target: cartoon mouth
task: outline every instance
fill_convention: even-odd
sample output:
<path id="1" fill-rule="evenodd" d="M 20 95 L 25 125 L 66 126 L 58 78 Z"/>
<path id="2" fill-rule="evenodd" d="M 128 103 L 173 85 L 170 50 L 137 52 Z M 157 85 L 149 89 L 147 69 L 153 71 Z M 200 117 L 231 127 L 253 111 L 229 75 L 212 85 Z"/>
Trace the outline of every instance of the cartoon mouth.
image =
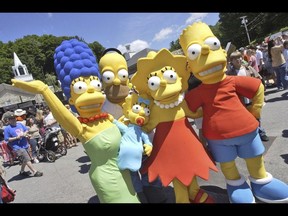
<path id="1" fill-rule="evenodd" d="M 87 109 L 98 108 L 102 105 L 100 104 L 94 104 L 92 105 L 85 106 L 81 106 L 78 108 L 83 109 Z"/>
<path id="2" fill-rule="evenodd" d="M 143 126 L 144 122 L 144 118 L 140 117 L 139 116 L 136 120 L 136 124 L 140 126 Z"/>
<path id="3" fill-rule="evenodd" d="M 113 85 L 108 87 L 104 90 L 107 97 L 110 102 L 115 103 L 119 103 L 124 101 L 126 97 L 129 93 L 129 89 L 130 90 L 128 86 L 123 85 L 115 86 Z"/>
<path id="4" fill-rule="evenodd" d="M 200 76 L 205 76 L 212 73 L 216 71 L 218 71 L 222 69 L 222 65 L 217 65 L 219 66 L 216 66 L 205 71 L 199 73 Z"/>

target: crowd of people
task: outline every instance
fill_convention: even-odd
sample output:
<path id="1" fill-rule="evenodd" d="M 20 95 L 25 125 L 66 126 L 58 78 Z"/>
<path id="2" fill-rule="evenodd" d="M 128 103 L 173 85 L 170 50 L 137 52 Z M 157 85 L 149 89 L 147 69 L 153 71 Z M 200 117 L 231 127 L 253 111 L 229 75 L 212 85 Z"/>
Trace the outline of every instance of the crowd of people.
<path id="1" fill-rule="evenodd" d="M 32 163 L 39 164 L 38 155 L 39 144 L 42 142 L 45 135 L 45 128 L 50 128 L 59 129 L 58 138 L 61 145 L 65 145 L 67 149 L 77 145 L 78 140 L 73 136 L 62 128 L 61 127 L 54 118 L 49 108 L 47 107 L 38 108 L 30 107 L 28 110 L 22 109 L 11 110 L 4 113 L 0 121 L 0 145 L 1 149 L 0 154 L 3 159 L 3 164 L 9 166 L 20 163 L 21 165 L 20 175 L 29 176 L 31 172 L 23 172 L 26 165 L 28 166 L 34 176 L 41 176 L 44 174 L 36 170 L 32 164 Z M 70 109 L 69 104 L 66 109 Z"/>

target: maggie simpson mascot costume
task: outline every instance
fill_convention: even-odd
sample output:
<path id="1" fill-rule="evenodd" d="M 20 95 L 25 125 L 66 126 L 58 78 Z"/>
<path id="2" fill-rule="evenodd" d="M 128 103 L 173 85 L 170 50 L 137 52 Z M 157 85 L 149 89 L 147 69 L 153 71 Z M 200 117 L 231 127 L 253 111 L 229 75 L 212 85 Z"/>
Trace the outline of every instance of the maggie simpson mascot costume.
<path id="1" fill-rule="evenodd" d="M 189 117 L 194 118 L 200 116 L 202 111 L 193 113 L 189 110 L 184 98 L 184 93 L 188 87 L 188 81 L 190 74 L 186 72 L 186 57 L 178 55 L 173 56 L 167 49 L 163 49 L 158 52 L 149 52 L 147 58 L 140 58 L 137 63 L 137 72 L 132 76 L 131 81 L 140 95 L 145 94 L 152 97 L 154 101 L 151 111 L 149 122 L 142 128 L 148 132 L 156 128 L 155 135 L 153 141 L 153 150 L 150 156 L 145 160 L 141 169 L 142 174 L 148 172 L 149 182 L 153 181 L 159 176 L 164 186 L 168 186 L 172 181 L 174 187 L 176 203 L 210 203 L 214 202 L 213 198 L 199 188 L 196 177 L 198 176 L 208 181 L 209 170 L 218 171 L 212 160 L 210 159 L 187 118 Z"/>
<path id="2" fill-rule="evenodd" d="M 128 125 L 115 120 L 113 121 L 118 127 L 122 135 L 118 157 L 118 167 L 122 170 L 129 169 L 131 176 L 133 185 L 136 192 L 141 203 L 148 203 L 148 201 L 143 190 L 144 186 L 149 185 L 148 176 L 142 175 L 140 179 L 139 170 L 145 157 L 150 156 L 153 146 L 150 140 L 149 136 L 146 132 L 142 130 L 142 126 L 146 124 L 149 121 L 151 102 L 148 98 L 144 98 L 135 93 L 133 93 L 126 97 L 125 102 L 123 105 L 123 112 L 125 116 L 129 121 Z"/>
<path id="3" fill-rule="evenodd" d="M 201 22 L 197 22 L 184 29 L 179 39 L 180 44 L 187 58 L 190 67 L 195 77 L 202 81 L 202 84 L 188 92 L 185 98 L 189 107 L 192 111 L 196 111 L 201 106 L 203 110 L 203 133 L 208 142 L 208 146 L 215 160 L 220 163 L 221 170 L 225 176 L 228 196 L 231 203 L 255 203 L 254 196 L 263 202 L 272 203 L 288 203 L 288 185 L 275 178 L 269 173 L 265 169 L 263 156 L 264 148 L 258 133 L 259 122 L 255 119 L 259 117 L 263 105 L 264 95 L 264 88 L 260 80 L 251 77 L 229 76 L 225 75 L 226 61 L 226 52 L 221 48 L 220 41 L 216 38 L 207 24 Z M 249 178 L 251 187 L 247 184 L 245 177 L 238 172 L 235 162 L 237 156 L 245 160 L 249 174 Z M 238 95 L 252 99 L 252 105 L 247 109 L 242 104 Z"/>
<path id="4" fill-rule="evenodd" d="M 54 65 L 64 93 L 69 101 L 71 108 L 79 114 L 78 119 L 68 110 L 51 90 L 43 82 L 38 80 L 29 82 L 25 82 L 13 79 L 12 81 L 13 85 L 27 91 L 43 95 L 55 118 L 61 125 L 66 130 L 79 139 L 82 143 L 91 161 L 91 166 L 89 172 L 89 177 L 101 203 L 139 203 L 139 201 L 133 187 L 130 175 L 128 170 L 120 171 L 117 165 L 117 157 L 121 135 L 119 129 L 108 118 L 108 113 L 101 113 L 102 106 L 105 100 L 105 96 L 102 92 L 102 85 L 100 81 L 100 75 L 96 59 L 88 45 L 75 39 L 72 39 L 67 41 L 63 41 L 61 45 L 56 48 L 54 56 Z"/>

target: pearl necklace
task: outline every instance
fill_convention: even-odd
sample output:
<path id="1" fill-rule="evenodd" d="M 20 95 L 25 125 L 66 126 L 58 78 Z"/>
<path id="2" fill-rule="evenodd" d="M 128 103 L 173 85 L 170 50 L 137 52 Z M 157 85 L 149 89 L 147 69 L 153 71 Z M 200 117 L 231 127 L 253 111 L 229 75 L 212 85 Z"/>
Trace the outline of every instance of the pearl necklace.
<path id="1" fill-rule="evenodd" d="M 99 114 L 95 114 L 97 115 L 88 118 L 78 117 L 77 117 L 80 122 L 83 123 L 87 124 L 87 123 L 96 121 L 101 119 L 105 119 L 108 118 L 108 113 L 101 113 Z"/>
<path id="2" fill-rule="evenodd" d="M 177 101 L 173 102 L 169 104 L 161 104 L 159 101 L 155 100 L 154 99 L 154 103 L 158 106 L 163 109 L 166 108 L 164 109 L 168 109 L 176 107 L 181 103 L 183 102 L 184 98 L 184 92 L 180 94 Z"/>

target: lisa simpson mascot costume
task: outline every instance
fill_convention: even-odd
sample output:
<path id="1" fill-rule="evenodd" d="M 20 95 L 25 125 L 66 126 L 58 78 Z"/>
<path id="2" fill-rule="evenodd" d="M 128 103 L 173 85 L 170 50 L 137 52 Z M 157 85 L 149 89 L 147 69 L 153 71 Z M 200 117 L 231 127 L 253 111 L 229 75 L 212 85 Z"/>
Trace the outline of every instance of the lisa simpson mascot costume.
<path id="1" fill-rule="evenodd" d="M 91 167 L 89 171 L 90 179 L 101 203 L 139 203 L 139 201 L 133 187 L 130 175 L 128 170 L 120 171 L 117 165 L 117 157 L 121 135 L 119 129 L 108 118 L 108 113 L 101 113 L 102 106 L 105 100 L 105 96 L 102 92 L 102 85 L 99 79 L 100 75 L 96 59 L 88 45 L 75 39 L 67 41 L 63 41 L 61 45 L 56 48 L 54 56 L 54 65 L 64 93 L 69 101 L 71 108 L 79 114 L 78 119 L 68 110 L 46 84 L 38 80 L 29 82 L 25 82 L 18 80 L 12 80 L 13 85 L 27 91 L 43 95 L 55 118 L 65 129 L 81 141 L 91 161 Z"/>
<path id="2" fill-rule="evenodd" d="M 209 169 L 217 171 L 217 168 L 208 156 L 192 127 L 188 121 L 187 117 L 194 118 L 203 113 L 194 113 L 189 110 L 184 98 L 184 93 L 188 87 L 188 79 L 190 74 L 186 72 L 186 57 L 178 55 L 173 56 L 167 49 L 163 49 L 158 52 L 149 52 L 147 57 L 139 59 L 137 63 L 137 71 L 130 80 L 140 94 L 146 94 L 154 99 L 154 104 L 151 109 L 150 121 L 142 128 L 149 132 L 156 128 L 155 135 L 153 141 L 153 150 L 150 156 L 145 160 L 141 169 L 142 174 L 148 172 L 149 182 L 153 181 L 159 176 L 164 186 L 168 186 L 172 181 L 174 187 L 176 203 L 210 203 L 214 202 L 213 198 L 199 188 L 196 177 L 198 176 L 208 181 Z"/>
<path id="3" fill-rule="evenodd" d="M 259 118 L 264 98 L 264 88 L 259 79 L 249 77 L 231 76 L 225 76 L 226 60 L 226 53 L 221 47 L 220 42 L 214 35 L 207 24 L 201 22 L 197 22 L 185 28 L 180 36 L 180 44 L 187 58 L 190 67 L 195 77 L 202 81 L 202 84 L 188 93 L 185 98 L 191 111 L 196 111 L 199 107 L 203 107 L 203 133 L 208 142 L 208 146 L 211 151 L 214 158 L 219 163 L 226 180 L 228 196 L 231 203 L 255 203 L 254 196 L 263 202 L 272 203 L 288 203 L 288 185 L 273 177 L 270 173 L 266 172 L 263 157 L 264 147 L 258 133 L 259 122 L 255 118 Z M 251 188 L 247 183 L 244 176 L 239 173 L 235 163 L 235 160 L 237 156 L 245 160 L 249 174 Z M 252 105 L 247 109 L 244 107 L 239 99 L 238 95 L 244 96 L 252 100 Z"/>

